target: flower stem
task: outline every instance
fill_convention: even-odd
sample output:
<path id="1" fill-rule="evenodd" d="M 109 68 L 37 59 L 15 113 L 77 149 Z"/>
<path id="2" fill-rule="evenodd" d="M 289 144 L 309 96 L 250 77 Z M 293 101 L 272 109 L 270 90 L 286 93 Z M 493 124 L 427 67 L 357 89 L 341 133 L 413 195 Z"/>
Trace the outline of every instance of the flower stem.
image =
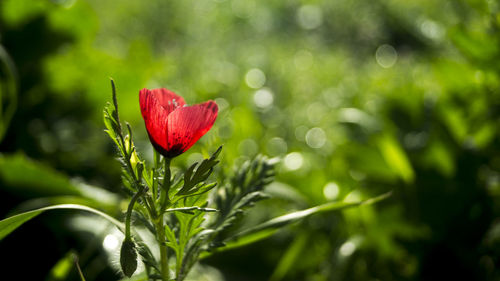
<path id="1" fill-rule="evenodd" d="M 165 231 L 163 223 L 163 216 L 162 214 L 158 220 L 157 219 L 156 227 L 157 237 L 159 244 L 160 253 L 161 273 L 162 281 L 168 281 L 169 279 L 169 271 L 168 258 L 166 240 Z"/>
<path id="2" fill-rule="evenodd" d="M 162 198 L 161 203 L 160 214 L 164 213 L 166 208 L 170 205 L 169 191 L 171 187 L 172 182 L 171 177 L 171 171 L 170 167 L 172 158 L 165 157 L 165 165 L 164 170 L 165 172 L 164 179 L 162 187 L 162 191 L 164 195 L 164 198 Z"/>
<path id="3" fill-rule="evenodd" d="M 135 204 L 135 203 L 142 194 L 144 190 L 144 188 L 143 188 L 137 192 L 132 198 L 129 204 L 126 215 L 125 226 L 125 240 L 130 240 L 131 237 L 130 230 L 131 216 L 133 208 Z"/>
<path id="4" fill-rule="evenodd" d="M 171 185 L 171 171 L 170 166 L 171 162 L 171 158 L 167 157 L 165 157 L 165 171 L 163 187 L 165 189 L 166 193 L 166 199 L 169 200 L 169 193 L 168 195 Z"/>
<path id="5" fill-rule="evenodd" d="M 170 188 L 171 182 L 171 172 L 170 167 L 171 159 L 165 156 L 165 172 L 164 179 L 163 183 L 161 187 L 161 194 L 163 195 L 160 199 L 161 204 L 160 208 L 159 217 L 156 223 L 157 238 L 159 243 L 160 250 L 161 276 L 163 281 L 169 281 L 169 272 L 168 257 L 166 241 L 164 221 L 164 213 L 167 206 L 169 202 L 169 197 L 168 193 Z"/>
<path id="6" fill-rule="evenodd" d="M 159 199 L 158 196 L 158 189 L 157 174 L 158 168 L 160 161 L 160 157 L 159 153 L 155 150 L 154 151 L 154 166 L 152 170 L 153 175 L 152 178 L 152 195 L 155 202 Z"/>

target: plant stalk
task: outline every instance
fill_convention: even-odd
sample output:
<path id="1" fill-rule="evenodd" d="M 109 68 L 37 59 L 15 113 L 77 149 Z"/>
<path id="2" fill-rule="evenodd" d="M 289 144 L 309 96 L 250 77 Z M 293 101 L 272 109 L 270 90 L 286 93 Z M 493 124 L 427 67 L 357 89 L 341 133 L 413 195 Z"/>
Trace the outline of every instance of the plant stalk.
<path id="1" fill-rule="evenodd" d="M 166 240 L 165 231 L 163 221 L 163 215 L 161 215 L 156 224 L 157 240 L 158 238 L 160 253 L 161 273 L 162 281 L 169 281 L 169 271 L 168 258 Z"/>
<path id="2" fill-rule="evenodd" d="M 164 173 L 165 171 L 164 179 L 162 187 L 162 194 L 164 194 L 164 198 L 162 198 L 161 202 L 160 213 L 162 214 L 164 213 L 166 209 L 170 204 L 169 192 L 172 184 L 171 173 L 170 164 L 171 166 L 171 161 L 172 159 L 168 157 L 165 157 L 165 164 Z"/>
<path id="3" fill-rule="evenodd" d="M 135 203 L 142 194 L 144 190 L 144 188 L 143 188 L 137 192 L 132 198 L 129 204 L 126 215 L 125 226 L 125 240 L 130 240 L 131 236 L 130 232 L 131 216 L 133 208 L 135 204 Z"/>
<path id="4" fill-rule="evenodd" d="M 169 200 L 169 192 L 171 185 L 171 171 L 170 166 L 171 162 L 171 158 L 167 157 L 165 157 L 165 172 L 163 185 L 163 189 L 165 189 L 166 195 L 166 200 Z"/>

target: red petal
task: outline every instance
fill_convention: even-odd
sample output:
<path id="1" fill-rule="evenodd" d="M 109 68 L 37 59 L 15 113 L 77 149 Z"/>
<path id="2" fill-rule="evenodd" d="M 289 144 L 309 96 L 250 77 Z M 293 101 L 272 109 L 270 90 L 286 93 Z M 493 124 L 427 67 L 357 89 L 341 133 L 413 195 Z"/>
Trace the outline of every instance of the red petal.
<path id="1" fill-rule="evenodd" d="M 163 107 L 159 100 L 156 96 L 161 96 L 152 92 L 156 90 L 151 91 L 147 89 L 142 89 L 139 94 L 139 98 L 141 111 L 150 140 L 157 150 L 161 151 L 167 149 L 167 118 L 170 112 Z"/>
<path id="2" fill-rule="evenodd" d="M 169 113 L 170 113 L 176 109 L 176 108 L 181 107 L 185 105 L 185 103 L 184 99 L 173 92 L 168 90 L 169 89 L 162 88 L 158 89 L 154 89 L 150 90 L 146 89 L 141 90 L 141 93 L 145 91 L 146 95 L 156 99 L 163 108 Z"/>
<path id="3" fill-rule="evenodd" d="M 210 129 L 214 123 L 218 112 L 218 105 L 213 101 L 208 101 L 204 103 L 192 106 L 179 108 L 172 112 L 168 117 L 168 128 L 167 132 L 168 144 L 168 157 L 174 157 L 186 151 Z"/>

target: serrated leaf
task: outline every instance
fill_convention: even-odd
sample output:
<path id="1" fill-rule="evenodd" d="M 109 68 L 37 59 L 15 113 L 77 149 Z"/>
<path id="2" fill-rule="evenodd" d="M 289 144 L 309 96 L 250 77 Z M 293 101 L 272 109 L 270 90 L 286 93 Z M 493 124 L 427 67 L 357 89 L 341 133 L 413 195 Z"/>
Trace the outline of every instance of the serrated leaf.
<path id="1" fill-rule="evenodd" d="M 273 219 L 243 231 L 223 241 L 226 245 L 223 247 L 215 249 L 213 252 L 203 254 L 202 258 L 210 256 L 212 253 L 224 251 L 235 248 L 241 247 L 270 237 L 283 227 L 294 223 L 315 214 L 326 212 L 337 211 L 362 205 L 374 204 L 388 198 L 392 192 L 389 192 L 363 201 L 353 202 L 334 202 L 328 203 L 303 210 L 287 214 Z"/>
<path id="2" fill-rule="evenodd" d="M 200 164 L 196 163 L 193 164 L 188 168 L 184 174 L 184 180 L 182 188 L 176 193 L 176 196 L 183 196 L 187 195 L 191 196 L 200 194 L 198 191 L 200 190 L 201 186 L 197 188 L 197 186 L 206 181 L 213 171 L 214 166 L 220 163 L 216 159 L 220 152 L 222 147 L 219 147 L 217 151 L 208 159 L 204 159 Z M 208 188 L 205 192 L 211 189 L 212 188 Z"/>
<path id="3" fill-rule="evenodd" d="M 203 194 L 206 193 L 214 188 L 217 184 L 218 183 L 209 183 L 211 184 L 200 185 L 200 187 L 194 188 L 189 191 L 188 194 L 183 194 L 177 197 L 175 202 L 185 198 Z"/>
<path id="4" fill-rule="evenodd" d="M 178 252 L 179 249 L 176 236 L 175 235 L 175 234 L 169 226 L 165 226 L 165 234 L 168 240 L 167 245 L 168 246 L 174 250 L 176 252 Z"/>
<path id="5" fill-rule="evenodd" d="M 268 197 L 261 191 L 272 179 L 274 175 L 274 164 L 276 163 L 273 159 L 269 159 L 263 156 L 257 156 L 254 160 L 244 162 L 240 167 L 235 169 L 235 174 L 230 180 L 229 184 L 219 190 L 215 199 L 216 205 L 221 212 L 217 219 L 212 225 L 216 232 L 220 232 L 219 236 L 223 236 L 222 232 L 230 227 L 243 213 L 244 209 L 263 199 Z M 223 240 L 225 237 L 219 237 L 215 240 Z"/>

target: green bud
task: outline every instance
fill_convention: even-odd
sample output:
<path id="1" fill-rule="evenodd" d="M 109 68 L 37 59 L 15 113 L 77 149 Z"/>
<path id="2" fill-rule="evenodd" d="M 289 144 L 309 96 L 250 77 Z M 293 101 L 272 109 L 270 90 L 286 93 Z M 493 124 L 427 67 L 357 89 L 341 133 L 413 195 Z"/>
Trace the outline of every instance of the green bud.
<path id="1" fill-rule="evenodd" d="M 130 162 L 132 166 L 132 167 L 135 171 L 135 169 L 138 163 L 140 163 L 140 161 L 130 135 L 126 135 L 124 140 L 125 150 L 130 156 Z"/>
<path id="2" fill-rule="evenodd" d="M 123 273 L 128 277 L 131 277 L 134 272 L 136 271 L 137 267 L 137 254 L 134 242 L 133 241 L 129 239 L 130 240 L 125 239 L 127 240 L 124 240 L 121 247 L 120 256 L 120 262 Z"/>

